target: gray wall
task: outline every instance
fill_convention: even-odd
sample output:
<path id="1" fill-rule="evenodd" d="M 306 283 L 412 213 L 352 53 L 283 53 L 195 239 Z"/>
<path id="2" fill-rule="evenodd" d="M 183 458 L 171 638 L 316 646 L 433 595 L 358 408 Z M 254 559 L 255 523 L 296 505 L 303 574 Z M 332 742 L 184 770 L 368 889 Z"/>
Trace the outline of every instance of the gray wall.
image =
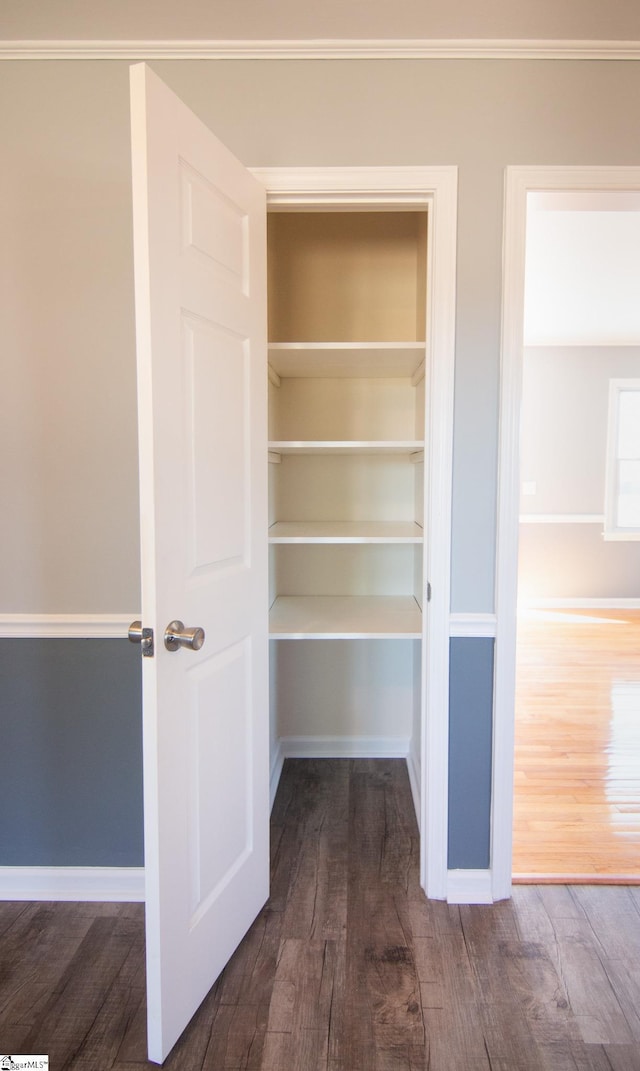
<path id="1" fill-rule="evenodd" d="M 396 0 L 392 6 L 385 0 L 345 4 L 343 0 L 324 0 L 321 6 L 298 0 L 246 0 L 217 0 L 214 4 L 196 0 L 136 0 L 135 4 L 124 0 L 82 0 L 82 4 L 70 4 L 68 0 L 2 0 L 2 26 L 5 37 L 18 39 L 61 38 L 86 39 L 218 39 L 374 38 L 494 38 L 640 39 L 640 12 L 627 0 L 542 0 L 491 0 L 479 6 L 476 0 Z"/>
<path id="2" fill-rule="evenodd" d="M 139 604 L 134 347 L 128 132 L 128 64 L 120 61 L 6 61 L 0 67 L 0 136 L 5 164 L 0 171 L 3 396 L 12 398 L 0 424 L 3 471 L 2 500 L 11 522 L 4 526 L 0 582 L 3 612 L 132 612 Z M 640 68 L 634 63 L 557 61 L 357 61 L 182 61 L 153 63 L 154 68 L 248 165 L 458 164 L 459 208 L 452 591 L 454 610 L 464 613 L 493 610 L 500 325 L 503 181 L 506 164 L 639 164 Z M 488 803 L 482 794 L 491 769 L 488 756 L 481 770 L 475 766 L 478 783 L 452 784 L 454 798 L 484 799 L 482 829 L 488 828 Z M 471 686 L 465 704 L 468 718 L 485 739 L 490 727 L 490 706 Z M 464 849 L 454 852 L 457 866 L 476 866 L 480 851 L 466 832 Z M 453 718 L 453 754 L 461 727 Z M 69 666 L 68 687 L 73 690 L 74 673 Z"/>
<path id="3" fill-rule="evenodd" d="M 521 498 L 521 515 L 603 514 L 610 378 L 640 378 L 640 347 L 529 347 L 524 352 L 521 427 L 521 481 L 535 481 L 537 494 Z M 603 523 L 552 523 L 523 523 L 520 530 L 519 593 L 524 598 L 616 598 L 640 596 L 640 541 L 606 542 L 602 537 Z"/>

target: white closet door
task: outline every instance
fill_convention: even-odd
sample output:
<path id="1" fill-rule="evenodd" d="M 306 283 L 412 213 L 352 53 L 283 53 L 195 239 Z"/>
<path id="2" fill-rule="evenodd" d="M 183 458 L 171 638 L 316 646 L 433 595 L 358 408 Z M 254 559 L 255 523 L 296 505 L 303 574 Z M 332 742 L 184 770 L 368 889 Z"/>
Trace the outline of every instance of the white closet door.
<path id="1" fill-rule="evenodd" d="M 139 397 L 143 626 L 155 629 L 155 656 L 143 659 L 148 1031 L 150 1060 L 163 1061 L 268 897 L 268 794 L 266 336 L 266 197 L 264 189 L 143 63 L 131 71 L 134 228 Z M 175 618 L 206 631 L 203 648 L 167 650 L 162 637 Z"/>

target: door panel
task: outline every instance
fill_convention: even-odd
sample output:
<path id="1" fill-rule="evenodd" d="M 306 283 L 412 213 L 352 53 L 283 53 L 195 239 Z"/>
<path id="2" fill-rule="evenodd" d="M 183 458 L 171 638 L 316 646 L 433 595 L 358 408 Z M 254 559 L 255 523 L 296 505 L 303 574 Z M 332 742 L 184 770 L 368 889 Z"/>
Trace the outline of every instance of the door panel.
<path id="1" fill-rule="evenodd" d="M 264 189 L 144 64 L 132 68 L 132 149 L 138 369 L 143 624 L 155 632 L 155 657 L 143 659 L 147 971 L 150 1060 L 163 1061 L 268 896 L 268 634 L 266 468 L 266 199 Z M 174 619 L 205 628 L 203 649 L 167 651 L 162 640 L 166 626 Z"/>

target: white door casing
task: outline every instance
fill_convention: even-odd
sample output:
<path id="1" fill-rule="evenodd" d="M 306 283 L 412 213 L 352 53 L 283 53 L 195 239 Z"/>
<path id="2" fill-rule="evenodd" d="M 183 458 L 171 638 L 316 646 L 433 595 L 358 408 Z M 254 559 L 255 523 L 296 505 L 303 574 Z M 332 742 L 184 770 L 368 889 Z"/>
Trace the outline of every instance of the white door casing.
<path id="1" fill-rule="evenodd" d="M 138 368 L 143 626 L 155 629 L 155 657 L 143 659 L 145 852 L 149 1058 L 158 1063 L 165 1058 L 268 897 L 268 676 L 266 344 L 266 213 L 264 188 L 143 63 L 131 68 L 134 235 Z M 175 618 L 206 630 L 202 650 L 165 650 L 162 635 Z"/>
<path id="2" fill-rule="evenodd" d="M 520 465 L 519 448 L 524 326 L 524 295 L 527 197 L 529 192 L 640 190 L 640 169 L 632 167 L 533 166 L 529 167 L 507 167 L 505 175 L 502 329 L 498 493 L 496 589 L 496 625 L 492 799 L 491 859 L 493 900 L 508 898 L 511 893 L 513 801 L 516 628 L 518 569 L 518 539 L 520 496 Z"/>
<path id="3" fill-rule="evenodd" d="M 429 898 L 447 899 L 449 698 L 449 665 L 451 526 L 457 226 L 457 167 L 456 166 L 259 168 L 252 171 L 266 187 L 268 204 L 275 209 L 289 210 L 346 207 L 353 209 L 424 209 L 428 210 L 426 374 L 428 406 L 425 449 L 425 530 L 428 534 L 425 552 L 421 689 L 422 719 L 418 769 L 411 781 L 417 802 L 421 849 L 420 882 Z M 426 599 L 427 580 L 431 585 L 431 602 Z"/>

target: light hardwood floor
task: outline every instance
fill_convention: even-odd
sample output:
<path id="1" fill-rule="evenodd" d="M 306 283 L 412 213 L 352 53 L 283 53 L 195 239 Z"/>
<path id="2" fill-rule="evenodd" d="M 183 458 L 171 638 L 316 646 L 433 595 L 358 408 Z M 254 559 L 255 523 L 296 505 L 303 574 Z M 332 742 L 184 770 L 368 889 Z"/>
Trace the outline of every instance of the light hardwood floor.
<path id="1" fill-rule="evenodd" d="M 595 882 L 614 880 L 640 882 L 640 611 L 528 612 L 519 621 L 517 677 L 513 872 L 515 876 Z"/>
<path id="2" fill-rule="evenodd" d="M 419 841 L 405 765 L 401 760 L 287 760 L 272 817 L 272 896 L 167 1060 L 166 1071 L 640 1071 L 640 888 L 516 887 L 513 900 L 489 906 L 454 906 L 426 900 L 418 885 Z M 0 903 L 0 1041 L 2 1053 L 49 1053 L 52 1071 L 141 1071 L 154 1067 L 145 1058 L 144 931 L 141 905 Z"/>

